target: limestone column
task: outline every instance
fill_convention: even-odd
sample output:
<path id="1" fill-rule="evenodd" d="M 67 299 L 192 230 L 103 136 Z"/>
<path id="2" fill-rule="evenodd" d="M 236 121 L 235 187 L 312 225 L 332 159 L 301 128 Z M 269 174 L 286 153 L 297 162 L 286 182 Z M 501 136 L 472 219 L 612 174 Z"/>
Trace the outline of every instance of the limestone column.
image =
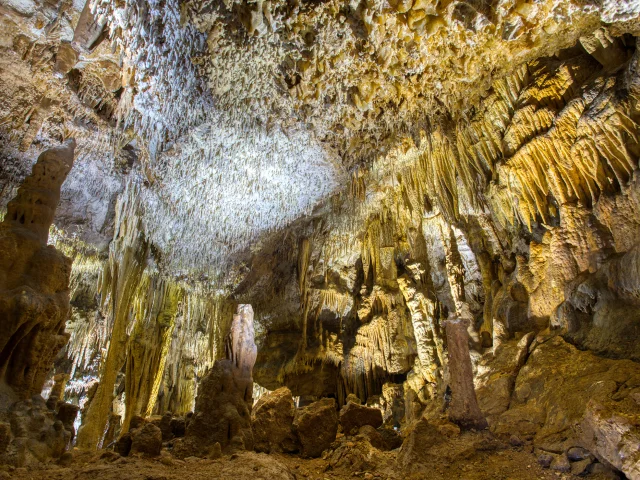
<path id="1" fill-rule="evenodd" d="M 113 241 L 110 246 L 109 259 L 102 275 L 102 299 L 109 299 L 109 315 L 112 326 L 110 342 L 97 389 L 86 411 L 83 424 L 79 430 L 77 444 L 78 448 L 94 449 L 98 447 L 103 438 L 108 421 L 114 396 L 114 388 L 118 374 L 125 362 L 128 341 L 127 330 L 130 315 L 131 303 L 145 267 L 148 250 L 148 245 L 141 231 L 140 219 L 137 213 L 137 192 L 131 187 L 118 202 L 116 209 L 116 228 Z"/>
<path id="2" fill-rule="evenodd" d="M 49 229 L 53 221 L 60 198 L 60 189 L 73 165 L 75 140 L 67 140 L 62 146 L 46 150 L 39 157 L 32 170 L 19 189 L 16 197 L 8 204 L 6 215 L 0 226 L 0 319 L 0 377 L 21 398 L 28 398 L 41 392 L 47 373 L 53 365 L 53 359 L 68 340 L 69 336 L 64 330 L 69 311 L 69 282 L 72 261 L 52 246 L 47 245 Z"/>
<path id="3" fill-rule="evenodd" d="M 135 415 L 151 416 L 155 404 L 174 328 L 180 292 L 179 288 L 174 284 L 154 274 L 148 283 L 143 282 L 142 291 L 136 302 L 136 322 L 128 343 L 125 379 L 126 411 L 122 429 L 123 434 L 128 431 L 131 418 Z"/>
<path id="4" fill-rule="evenodd" d="M 252 372 L 257 356 L 257 347 L 255 343 L 255 335 L 253 321 L 253 317 L 254 313 L 251 305 L 239 305 L 237 311 L 233 318 L 226 346 L 226 351 L 227 359 L 231 360 L 235 366 L 235 370 L 234 375 L 236 379 L 236 383 L 240 388 L 244 390 L 244 398 L 250 407 L 252 406 L 253 384 Z"/>
<path id="5" fill-rule="evenodd" d="M 484 429 L 488 427 L 487 421 L 482 414 L 478 405 L 473 382 L 473 373 L 469 350 L 468 319 L 455 318 L 445 321 L 445 327 L 448 346 L 448 352 L 450 379 L 450 385 L 452 393 L 452 398 L 448 413 L 450 420 L 464 428 Z"/>

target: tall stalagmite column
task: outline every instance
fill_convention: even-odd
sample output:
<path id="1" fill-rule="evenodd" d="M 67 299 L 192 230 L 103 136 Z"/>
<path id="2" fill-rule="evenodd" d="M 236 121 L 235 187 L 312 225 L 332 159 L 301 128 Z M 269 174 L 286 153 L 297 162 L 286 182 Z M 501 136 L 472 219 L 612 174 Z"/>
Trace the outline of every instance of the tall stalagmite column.
<path id="1" fill-rule="evenodd" d="M 73 166 L 75 140 L 68 140 L 61 146 L 44 151 L 39 157 L 30 176 L 25 179 L 16 196 L 8 205 L 6 216 L 0 226 L 0 328 L 0 376 L 20 398 L 27 398 L 41 392 L 47 373 L 52 366 L 54 357 L 66 343 L 69 337 L 64 330 L 69 310 L 69 282 L 72 261 L 52 246 L 47 245 L 49 229 L 53 221 L 60 196 L 61 186 Z"/>
<path id="2" fill-rule="evenodd" d="M 253 311 L 251 305 L 239 305 L 237 313 L 233 318 L 226 344 L 226 359 L 217 360 L 198 385 L 198 392 L 193 416 L 187 427 L 184 440 L 174 445 L 174 454 L 181 457 L 193 455 L 197 452 L 204 453 L 216 443 L 226 450 L 244 449 L 253 450 L 253 436 L 250 422 L 253 388 L 252 370 L 257 356 L 257 349 L 254 338 Z"/>
<path id="3" fill-rule="evenodd" d="M 461 318 L 454 318 L 445 322 L 446 333 L 448 348 L 450 379 L 450 384 L 452 392 L 452 398 L 449 411 L 449 419 L 464 428 L 484 429 L 488 426 L 487 422 L 479 408 L 475 392 L 473 380 L 473 374 L 468 343 L 469 341 L 468 329 L 469 321 Z"/>
<path id="4" fill-rule="evenodd" d="M 114 396 L 114 388 L 118 373 L 125 362 L 128 338 L 127 329 L 129 322 L 132 299 L 139 284 L 146 264 L 148 245 L 142 232 L 138 210 L 137 191 L 131 185 L 119 200 L 116 209 L 116 227 L 113 240 L 110 245 L 109 260 L 102 274 L 101 284 L 103 304 L 108 300 L 108 315 L 112 325 L 109 346 L 106 357 L 103 363 L 99 385 L 86 411 L 83 424 L 78 433 L 77 446 L 81 448 L 94 449 L 100 445 L 106 429 Z"/>

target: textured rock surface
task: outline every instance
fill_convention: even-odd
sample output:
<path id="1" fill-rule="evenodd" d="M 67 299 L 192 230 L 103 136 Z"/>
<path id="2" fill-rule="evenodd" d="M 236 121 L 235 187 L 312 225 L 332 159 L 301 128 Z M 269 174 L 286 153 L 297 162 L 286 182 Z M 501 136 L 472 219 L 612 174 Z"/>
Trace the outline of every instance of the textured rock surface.
<path id="1" fill-rule="evenodd" d="M 244 396 L 246 392 L 243 383 L 239 385 L 236 381 L 234 364 L 229 360 L 218 360 L 200 382 L 193 416 L 187 426 L 183 443 L 179 450 L 181 456 L 189 456 L 194 454 L 207 452 L 217 441 L 223 448 L 240 449 L 253 449 L 253 436 L 251 430 L 251 413 Z"/>
<path id="2" fill-rule="evenodd" d="M 637 399 L 640 382 L 640 367 L 637 363 L 626 360 L 611 360 L 580 351 L 559 337 L 543 338 L 533 343 L 529 359 L 518 375 L 510 409 L 503 413 L 492 428 L 495 433 L 516 432 L 523 436 L 533 436 L 534 444 L 542 449 L 553 452 L 564 452 L 575 446 L 583 447 L 601 460 L 610 464 L 624 472 L 630 478 L 638 475 L 638 430 L 637 419 L 640 412 L 640 404 Z"/>
<path id="3" fill-rule="evenodd" d="M 335 440 L 338 428 L 338 421 L 337 406 L 334 399 L 323 399 L 297 410 L 293 425 L 300 442 L 301 448 L 300 454 L 305 457 L 319 457 L 326 448 Z"/>
<path id="4" fill-rule="evenodd" d="M 467 330 L 469 326 L 469 321 L 464 319 L 453 319 L 446 322 L 445 327 L 448 346 L 452 396 L 448 412 L 449 419 L 464 428 L 481 430 L 488 427 L 487 422 L 479 408 L 473 381 L 473 374 L 468 345 L 469 341 Z"/>
<path id="5" fill-rule="evenodd" d="M 254 340 L 253 313 L 250 305 L 240 305 L 232 321 L 226 344 L 226 359 L 216 361 L 213 366 L 199 383 L 193 416 L 188 421 L 183 441 L 179 442 L 175 448 L 177 454 L 184 457 L 190 455 L 207 453 L 215 443 L 219 443 L 222 449 L 236 450 L 240 449 L 253 450 L 254 442 L 251 424 L 251 413 L 253 389 L 252 369 L 256 359 L 256 348 Z"/>
<path id="6" fill-rule="evenodd" d="M 251 417 L 251 426 L 254 438 L 254 447 L 256 451 L 269 453 L 274 452 L 296 452 L 299 448 L 298 442 L 293 430 L 293 424 L 295 408 L 291 392 L 288 388 L 284 387 L 261 397 L 252 408 Z"/>
<path id="7" fill-rule="evenodd" d="M 74 160 L 75 141 L 69 140 L 63 146 L 47 150 L 40 155 L 30 176 L 25 179 L 16 196 L 8 205 L 4 220 L 0 226 L 0 315 L 4 319 L 0 334 L 0 372 L 2 379 L 23 399 L 40 393 L 47 375 L 59 350 L 66 344 L 68 337 L 63 331 L 69 310 L 69 278 L 71 271 L 71 260 L 51 246 L 47 245 L 48 236 L 60 195 L 60 188 L 71 168 Z"/>
<path id="8" fill-rule="evenodd" d="M 73 416 L 63 409 L 62 416 L 54 410 L 48 408 L 44 399 L 38 395 L 34 395 L 31 399 L 18 401 L 12 404 L 8 410 L 3 410 L 0 416 L 2 420 L 0 431 L 0 461 L 4 464 L 19 467 L 41 468 L 45 464 L 62 456 L 70 445 L 73 433 L 73 423 L 77 407 L 71 409 Z"/>
<path id="9" fill-rule="evenodd" d="M 459 413 L 459 400 L 473 398 L 472 374 L 481 411 L 502 440 L 525 452 L 534 444 L 535 455 L 552 455 L 546 473 L 590 472 L 606 462 L 632 476 L 636 450 L 634 381 L 607 380 L 639 360 L 640 110 L 638 0 L 355 1 L 335 2 L 168 0 L 97 2 L 0 0 L 0 211 L 4 224 L 21 220 L 10 203 L 40 152 L 72 136 L 78 139 L 77 160 L 62 189 L 49 240 L 75 263 L 31 256 L 11 301 L 54 320 L 46 336 L 32 328 L 22 342 L 10 331 L 0 347 L 0 374 L 20 392 L 6 397 L 6 406 L 40 392 L 47 371 L 70 374 L 63 394 L 59 384 L 50 402 L 68 432 L 73 410 L 59 400 L 84 406 L 77 445 L 92 450 L 121 436 L 123 451 L 129 449 L 137 415 L 157 415 L 167 448 L 185 459 L 194 454 L 212 458 L 248 444 L 253 377 L 270 391 L 287 385 L 301 406 L 331 396 L 341 408 L 352 395 L 382 412 L 384 423 L 416 437 L 425 417 L 443 438 L 426 449 L 407 443 L 408 469 L 421 460 L 473 458 L 492 445 L 488 436 L 459 433 L 454 425 L 439 421 L 444 412 Z M 317 464 L 349 475 L 395 461 L 395 453 L 380 452 L 376 433 L 369 429 L 338 439 Z M 71 299 L 68 349 L 54 360 L 67 314 L 35 278 L 58 278 Z M 565 398 L 538 389 L 563 363 L 562 355 L 592 366 L 593 380 L 569 366 Z M 446 338 L 446 323 L 460 317 L 470 321 L 454 338 Z M 10 247 L 0 261 L 20 262 L 30 247 Z M 567 449 L 580 446 L 595 458 L 572 461 Z M 41 250 L 50 229 L 34 223 Z M 206 373 L 210 368 L 228 391 L 217 391 Z M 255 312 L 255 332 L 245 322 L 250 304 Z M 6 418 L 0 445 L 11 442 Z M 160 460 L 180 464 L 165 451 Z M 579 396 L 571 408 L 561 402 Z"/>
<path id="10" fill-rule="evenodd" d="M 137 428 L 131 430 L 131 453 L 139 453 L 154 456 L 159 455 L 161 450 L 163 437 L 162 432 L 159 427 L 151 423 L 147 423 Z"/>
<path id="11" fill-rule="evenodd" d="M 374 429 L 379 427 L 383 424 L 382 414 L 379 409 L 360 405 L 349 401 L 340 411 L 339 416 L 339 422 L 342 427 L 345 434 L 351 434 L 366 425 L 373 427 Z"/>

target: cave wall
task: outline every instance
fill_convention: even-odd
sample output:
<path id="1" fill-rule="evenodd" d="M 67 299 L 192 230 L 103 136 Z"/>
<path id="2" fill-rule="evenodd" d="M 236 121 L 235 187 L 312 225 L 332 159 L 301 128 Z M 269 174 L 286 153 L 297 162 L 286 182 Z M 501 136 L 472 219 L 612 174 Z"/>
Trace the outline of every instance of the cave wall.
<path id="1" fill-rule="evenodd" d="M 259 349 L 255 378 L 270 389 L 286 384 L 296 395 L 334 395 L 343 402 L 349 392 L 364 398 L 381 395 L 385 383 L 403 382 L 422 405 L 441 395 L 448 378 L 442 321 L 452 314 L 471 316 L 470 343 L 474 366 L 482 354 L 530 331 L 553 331 L 577 346 L 608 357 L 637 359 L 636 278 L 638 167 L 637 56 L 633 36 L 616 37 L 603 28 L 553 57 L 537 59 L 494 84 L 481 102 L 462 119 L 434 118 L 417 143 L 409 138 L 392 153 L 354 174 L 349 191 L 334 199 L 329 214 L 297 228 L 298 237 L 255 258 L 251 269 L 265 273 L 254 282 L 249 275 L 236 291 L 237 298 L 253 303 L 259 321 L 266 327 Z M 273 285 L 266 295 L 262 285 Z"/>

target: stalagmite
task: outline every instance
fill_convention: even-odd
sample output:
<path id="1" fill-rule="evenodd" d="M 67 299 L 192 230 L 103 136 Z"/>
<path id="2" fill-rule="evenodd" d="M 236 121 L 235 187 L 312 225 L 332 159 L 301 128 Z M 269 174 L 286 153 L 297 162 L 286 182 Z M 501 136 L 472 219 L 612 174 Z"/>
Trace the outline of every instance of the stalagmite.
<path id="1" fill-rule="evenodd" d="M 257 351 L 254 339 L 253 312 L 251 305 L 239 305 L 232 321 L 226 344 L 226 359 L 217 360 L 199 384 L 194 413 L 186 429 L 184 440 L 178 443 L 175 450 L 178 455 L 183 457 L 196 452 L 207 454 L 217 443 L 223 450 L 253 450 L 253 438 L 250 415 L 252 406 L 253 384 L 252 371 L 256 358 Z"/>
<path id="2" fill-rule="evenodd" d="M 67 343 L 68 337 L 64 330 L 69 310 L 69 279 L 71 271 L 71 260 L 51 246 L 47 245 L 48 235 L 60 197 L 61 186 L 73 166 L 75 140 L 67 140 L 63 146 L 46 150 L 39 156 L 30 176 L 25 179 L 16 196 L 8 205 L 4 220 L 0 226 L 0 316 L 2 323 L 0 334 L 0 376 L 13 391 L 18 398 L 25 399 L 41 391 L 47 375 L 59 350 Z"/>
<path id="3" fill-rule="evenodd" d="M 448 414 L 449 418 L 454 422 L 467 429 L 473 428 L 480 430 L 488 427 L 487 422 L 479 408 L 474 387 L 473 374 L 469 350 L 468 320 L 463 318 L 452 318 L 445 321 L 448 355 L 448 361 L 452 396 Z"/>
<path id="4" fill-rule="evenodd" d="M 151 416 L 158 392 L 175 323 L 180 291 L 176 285 L 154 276 L 153 278 L 141 283 L 139 295 L 134 306 L 135 324 L 128 341 L 125 375 L 125 404 L 126 412 L 122 427 L 122 432 L 127 432 L 132 416 L 137 415 Z"/>

